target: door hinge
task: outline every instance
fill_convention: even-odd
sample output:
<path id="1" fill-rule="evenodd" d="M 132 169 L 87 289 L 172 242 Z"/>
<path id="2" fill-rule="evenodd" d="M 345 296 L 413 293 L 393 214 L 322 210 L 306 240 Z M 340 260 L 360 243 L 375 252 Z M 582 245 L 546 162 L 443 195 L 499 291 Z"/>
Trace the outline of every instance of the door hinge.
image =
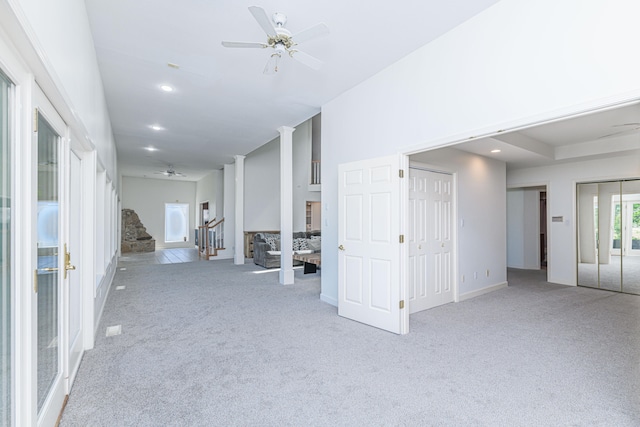
<path id="1" fill-rule="evenodd" d="M 402 235 L 399 235 L 399 243 L 404 243 L 404 235 L 400 234 Z"/>
<path id="2" fill-rule="evenodd" d="M 36 133 L 38 132 L 38 107 L 34 108 L 33 123 L 33 132 Z"/>
<path id="3" fill-rule="evenodd" d="M 33 281 L 33 285 L 34 293 L 37 293 L 38 291 L 38 270 L 36 269 L 34 270 Z"/>
<path id="4" fill-rule="evenodd" d="M 404 171 L 403 169 L 399 169 L 399 176 L 400 178 L 404 178 Z"/>
<path id="5" fill-rule="evenodd" d="M 399 303 L 399 307 L 400 309 L 404 309 L 405 303 L 405 301 L 404 300 L 400 300 Z"/>

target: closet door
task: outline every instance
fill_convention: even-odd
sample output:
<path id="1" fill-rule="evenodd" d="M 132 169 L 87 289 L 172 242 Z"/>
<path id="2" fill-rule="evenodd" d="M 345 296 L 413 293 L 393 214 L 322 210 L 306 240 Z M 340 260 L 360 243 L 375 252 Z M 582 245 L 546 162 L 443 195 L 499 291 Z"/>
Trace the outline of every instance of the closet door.
<path id="1" fill-rule="evenodd" d="M 623 238 L 622 245 L 623 249 L 622 260 L 622 292 L 640 295 L 640 180 L 630 180 L 622 182 L 623 219 L 622 224 L 622 234 Z"/>
<path id="2" fill-rule="evenodd" d="M 585 183 L 577 185 L 577 197 L 578 251 L 577 270 L 578 286 L 599 288 L 598 260 L 598 239 L 599 235 L 598 220 L 598 183 Z"/>
<path id="3" fill-rule="evenodd" d="M 598 256 L 599 288 L 614 291 L 622 291 L 622 245 L 623 239 L 626 239 L 622 225 L 622 212 L 621 181 L 615 181 L 613 182 L 604 182 L 598 184 L 598 213 L 599 245 Z"/>

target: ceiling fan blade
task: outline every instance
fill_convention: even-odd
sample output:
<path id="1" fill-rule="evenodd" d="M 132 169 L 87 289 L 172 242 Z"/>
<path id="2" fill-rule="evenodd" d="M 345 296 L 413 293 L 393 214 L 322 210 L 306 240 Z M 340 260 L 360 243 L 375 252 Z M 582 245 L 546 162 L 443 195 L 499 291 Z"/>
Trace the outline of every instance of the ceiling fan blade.
<path id="1" fill-rule="evenodd" d="M 640 127 L 637 127 L 632 129 L 616 132 L 609 134 L 604 135 L 597 138 L 598 139 L 602 139 L 618 135 L 630 134 L 638 131 L 639 129 L 640 131 Z"/>
<path id="2" fill-rule="evenodd" d="M 325 35 L 329 34 L 329 29 L 327 25 L 323 23 L 319 23 L 296 34 L 292 36 L 292 38 L 296 44 L 299 44 L 312 39 Z"/>
<path id="3" fill-rule="evenodd" d="M 300 51 L 292 51 L 290 55 L 295 59 L 305 65 L 315 70 L 320 69 L 323 64 L 322 61 L 310 55 Z"/>
<path id="4" fill-rule="evenodd" d="M 639 126 L 640 124 L 640 123 L 627 123 L 623 124 L 614 125 L 611 127 L 616 127 L 633 126 Z"/>
<path id="5" fill-rule="evenodd" d="M 280 54 L 276 53 L 272 54 L 265 67 L 263 73 L 268 75 L 277 73 L 281 56 Z"/>
<path id="6" fill-rule="evenodd" d="M 268 47 L 268 45 L 263 43 L 257 42 L 238 42 L 222 41 L 222 45 L 225 47 L 230 48 L 264 48 Z"/>
<path id="7" fill-rule="evenodd" d="M 275 28 L 272 23 L 265 11 L 261 7 L 255 6 L 251 6 L 247 9 L 251 12 L 255 19 L 265 32 L 268 36 L 276 37 L 277 35 Z"/>

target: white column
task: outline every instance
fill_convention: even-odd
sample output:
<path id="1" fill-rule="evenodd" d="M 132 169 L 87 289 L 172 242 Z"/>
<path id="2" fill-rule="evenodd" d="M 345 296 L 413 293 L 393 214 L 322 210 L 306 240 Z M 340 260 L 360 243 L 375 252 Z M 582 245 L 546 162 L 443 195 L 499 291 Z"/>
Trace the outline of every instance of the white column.
<path id="1" fill-rule="evenodd" d="M 244 248 L 244 162 L 245 156 L 241 155 L 236 155 L 235 157 L 235 239 L 234 262 L 235 265 L 241 265 L 245 263 Z"/>
<path id="2" fill-rule="evenodd" d="M 296 129 L 284 126 L 277 129 L 280 133 L 280 206 L 281 260 L 281 266 L 279 280 L 280 284 L 286 285 L 294 283 L 293 258 L 292 260 L 293 252 L 292 248 L 293 240 L 292 236 L 293 232 L 293 211 L 292 207 L 293 199 L 293 189 L 292 178 L 293 180 L 292 134 Z"/>
<path id="3" fill-rule="evenodd" d="M 224 246 L 226 250 L 229 250 L 229 254 L 235 253 L 235 181 L 235 164 L 225 164 L 223 172 L 224 187 L 223 194 L 223 216 L 225 220 L 224 225 Z"/>

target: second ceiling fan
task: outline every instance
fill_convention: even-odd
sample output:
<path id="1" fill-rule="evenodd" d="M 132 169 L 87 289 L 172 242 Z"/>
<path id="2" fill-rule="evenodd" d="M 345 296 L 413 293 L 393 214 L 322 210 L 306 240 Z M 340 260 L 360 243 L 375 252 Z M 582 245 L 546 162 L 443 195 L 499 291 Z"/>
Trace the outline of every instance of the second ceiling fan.
<path id="1" fill-rule="evenodd" d="M 319 69 L 324 62 L 310 55 L 295 49 L 301 43 L 329 33 L 329 29 L 324 23 L 320 23 L 313 26 L 294 35 L 284 27 L 288 18 L 282 13 L 277 12 L 272 15 L 272 20 L 270 20 L 266 12 L 261 7 L 255 6 L 250 6 L 249 10 L 268 37 L 266 43 L 262 42 L 240 42 L 222 41 L 223 46 L 229 48 L 271 48 L 273 51 L 264 69 L 264 74 L 275 74 L 278 70 L 280 59 L 286 54 L 312 69 Z"/>

